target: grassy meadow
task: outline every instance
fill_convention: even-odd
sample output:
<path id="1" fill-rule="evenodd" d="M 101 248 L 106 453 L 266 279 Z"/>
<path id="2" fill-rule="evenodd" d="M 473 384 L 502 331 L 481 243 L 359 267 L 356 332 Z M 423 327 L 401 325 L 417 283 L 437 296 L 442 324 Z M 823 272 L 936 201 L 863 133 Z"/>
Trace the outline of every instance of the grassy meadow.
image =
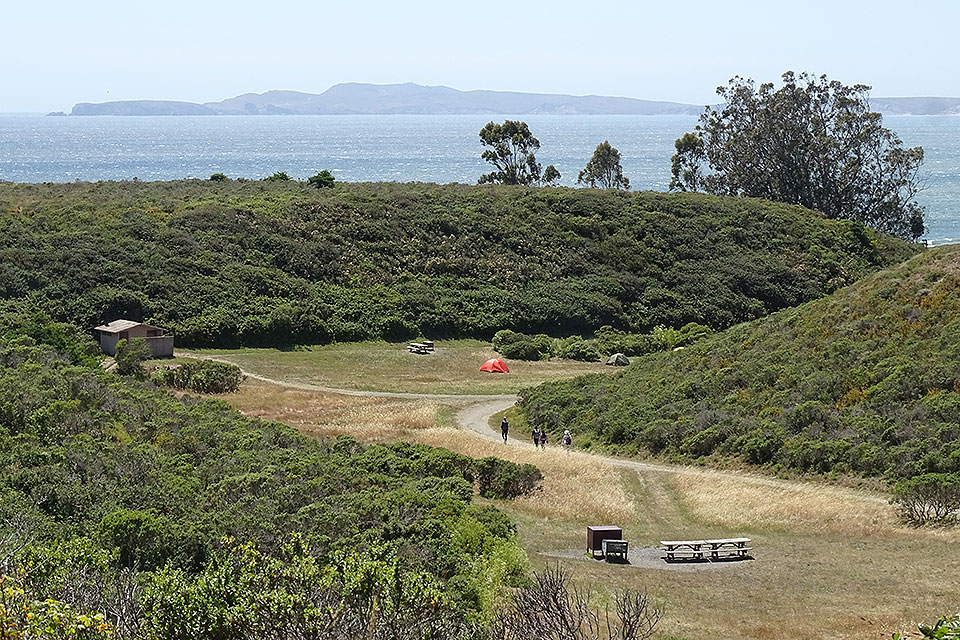
<path id="1" fill-rule="evenodd" d="M 426 355 L 411 354 L 406 349 L 408 343 L 374 342 L 342 343 L 314 346 L 296 350 L 258 349 L 200 350 L 195 353 L 228 361 L 251 373 L 284 382 L 359 390 L 432 394 L 510 394 L 541 383 L 589 373 L 608 372 L 613 368 L 598 362 L 589 363 L 558 359 L 534 362 L 507 360 L 510 374 L 492 374 L 479 371 L 480 365 L 488 359 L 498 357 L 487 341 L 465 340 L 436 341 L 436 352 Z"/>
<path id="2" fill-rule="evenodd" d="M 603 590 L 623 587 L 648 589 L 667 609 L 660 627 L 660 638 L 889 638 L 893 632 L 914 630 L 917 623 L 956 609 L 960 582 L 960 531 L 911 529 L 899 524 L 885 494 L 821 483 L 783 480 L 765 475 L 674 466 L 636 464 L 632 466 L 581 452 L 566 453 L 557 447 L 540 452 L 528 446 L 509 447 L 454 426 L 455 409 L 436 401 L 344 396 L 248 380 L 237 393 L 224 398 L 244 413 L 288 423 L 304 433 L 322 437 L 346 433 L 369 442 L 411 441 L 443 447 L 476 457 L 495 455 L 512 461 L 535 463 L 544 473 L 543 491 L 507 504 L 496 503 L 518 523 L 520 538 L 535 568 L 559 565 L 571 570 L 579 584 Z M 755 561 L 677 568 L 654 562 L 623 566 L 589 560 L 582 555 L 585 525 L 614 523 L 622 526 L 633 548 L 654 547 L 661 538 L 746 536 L 753 539 Z"/>

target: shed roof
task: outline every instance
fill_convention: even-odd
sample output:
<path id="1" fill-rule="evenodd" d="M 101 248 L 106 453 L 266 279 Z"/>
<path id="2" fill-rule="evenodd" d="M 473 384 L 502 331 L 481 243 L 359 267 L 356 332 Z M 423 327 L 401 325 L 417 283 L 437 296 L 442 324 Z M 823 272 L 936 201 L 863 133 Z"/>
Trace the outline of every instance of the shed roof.
<path id="1" fill-rule="evenodd" d="M 152 329 L 160 329 L 156 327 L 135 321 L 123 319 L 118 319 L 107 324 L 95 327 L 95 331 L 99 331 L 107 333 L 116 333 L 127 330 L 134 327 L 142 325 Z"/>

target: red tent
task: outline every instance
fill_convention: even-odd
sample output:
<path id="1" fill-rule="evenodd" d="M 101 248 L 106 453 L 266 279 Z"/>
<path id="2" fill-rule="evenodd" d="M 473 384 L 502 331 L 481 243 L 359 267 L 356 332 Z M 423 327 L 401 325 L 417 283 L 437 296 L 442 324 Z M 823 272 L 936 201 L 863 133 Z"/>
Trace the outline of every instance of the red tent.
<path id="1" fill-rule="evenodd" d="M 495 373 L 510 373 L 505 363 L 500 358 L 495 358 L 487 361 L 480 367 L 480 371 Z"/>

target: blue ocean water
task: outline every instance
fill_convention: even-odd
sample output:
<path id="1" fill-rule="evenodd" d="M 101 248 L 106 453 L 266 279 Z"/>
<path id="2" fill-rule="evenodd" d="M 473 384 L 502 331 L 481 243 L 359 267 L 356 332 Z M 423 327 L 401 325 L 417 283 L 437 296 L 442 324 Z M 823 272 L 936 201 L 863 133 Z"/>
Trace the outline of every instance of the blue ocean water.
<path id="1" fill-rule="evenodd" d="M 47 117 L 31 115 L 0 115 L 0 180 L 27 182 L 65 182 L 77 180 L 167 180 L 191 177 L 206 178 L 219 171 L 231 177 L 261 178 L 281 170 L 300 180 L 327 168 L 343 181 L 405 181 L 474 183 L 489 168 L 479 157 L 482 150 L 477 133 L 492 117 L 480 115 L 444 116 L 402 115 L 374 116 L 89 117 Z M 521 115 L 542 143 L 537 159 L 560 169 L 563 184 L 572 185 L 598 143 L 607 140 L 621 151 L 624 171 L 634 189 L 667 190 L 670 178 L 670 159 L 674 140 L 696 124 L 694 116 L 573 116 Z M 927 156 L 919 178 L 926 185 L 918 200 L 927 208 L 928 234 L 924 237 L 931 245 L 960 241 L 960 117 L 889 116 L 883 123 L 897 132 L 908 146 L 923 145 Z"/>

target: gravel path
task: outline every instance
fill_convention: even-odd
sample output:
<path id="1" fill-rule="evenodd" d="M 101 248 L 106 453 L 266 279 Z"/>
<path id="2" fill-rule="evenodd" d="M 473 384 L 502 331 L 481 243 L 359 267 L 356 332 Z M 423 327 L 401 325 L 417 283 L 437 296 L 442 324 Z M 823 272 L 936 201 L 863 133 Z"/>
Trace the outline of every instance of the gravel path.
<path id="1" fill-rule="evenodd" d="M 495 395 L 441 394 L 407 393 L 378 391 L 365 391 L 278 380 L 240 369 L 247 377 L 269 383 L 292 388 L 352 396 L 367 397 L 433 400 L 460 407 L 456 417 L 459 427 L 472 431 L 489 440 L 501 442 L 501 434 L 490 427 L 489 420 L 491 416 L 514 405 L 519 397 L 509 394 Z M 591 454 L 594 457 L 611 466 L 635 471 L 699 475 L 705 473 L 703 469 L 678 465 L 659 464 Z M 749 477 L 752 482 L 785 489 L 796 485 L 792 482 L 750 473 Z M 225 358 L 177 351 L 175 356 L 237 364 Z M 532 447 L 526 433 L 511 433 L 508 446 Z M 882 496 L 858 493 L 859 497 L 868 502 L 886 504 L 888 499 Z"/>

